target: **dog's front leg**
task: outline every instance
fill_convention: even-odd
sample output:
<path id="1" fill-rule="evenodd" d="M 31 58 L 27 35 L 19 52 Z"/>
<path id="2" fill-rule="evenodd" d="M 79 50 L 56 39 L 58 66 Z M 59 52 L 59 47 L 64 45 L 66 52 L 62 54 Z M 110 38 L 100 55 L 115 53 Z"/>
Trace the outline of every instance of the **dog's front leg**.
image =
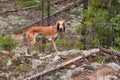
<path id="1" fill-rule="evenodd" d="M 51 42 L 53 46 L 56 51 L 57 52 L 58 52 L 54 39 L 55 38 L 51 38 Z"/>

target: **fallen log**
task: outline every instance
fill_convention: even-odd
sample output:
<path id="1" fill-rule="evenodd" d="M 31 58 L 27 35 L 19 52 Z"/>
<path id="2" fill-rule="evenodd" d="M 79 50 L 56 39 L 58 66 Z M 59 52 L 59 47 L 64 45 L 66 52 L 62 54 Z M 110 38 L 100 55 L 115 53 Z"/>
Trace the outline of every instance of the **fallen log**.
<path id="1" fill-rule="evenodd" d="M 113 51 L 109 49 L 107 49 L 100 47 L 100 49 L 99 47 L 100 51 L 111 55 L 115 55 L 120 57 L 120 52 L 116 51 Z"/>
<path id="2" fill-rule="evenodd" d="M 39 78 L 51 72 L 53 72 L 57 70 L 59 70 L 66 67 L 66 66 L 70 66 L 69 65 L 74 63 L 80 60 L 89 56 L 93 54 L 101 52 L 100 51 L 100 49 L 93 49 L 91 50 L 83 51 L 83 55 L 81 55 L 75 58 L 70 60 L 58 65 L 54 66 L 51 68 L 45 70 L 36 74 L 29 76 L 31 77 L 27 77 L 23 80 L 36 80 L 34 79 Z"/>

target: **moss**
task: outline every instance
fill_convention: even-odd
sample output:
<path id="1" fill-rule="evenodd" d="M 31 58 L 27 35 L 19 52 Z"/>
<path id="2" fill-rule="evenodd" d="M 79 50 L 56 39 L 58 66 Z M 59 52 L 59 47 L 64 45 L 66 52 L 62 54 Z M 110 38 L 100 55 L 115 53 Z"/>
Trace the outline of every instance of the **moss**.
<path id="1" fill-rule="evenodd" d="M 104 56 L 99 56 L 98 58 L 98 62 L 102 64 L 106 63 L 105 62 L 105 60 Z"/>
<path id="2" fill-rule="evenodd" d="M 44 68 L 46 68 L 48 64 L 44 63 L 42 64 L 37 67 L 38 69 L 38 70 L 42 71 L 46 69 Z"/>
<path id="3" fill-rule="evenodd" d="M 2 53 L 0 53 L 0 57 L 3 57 L 4 54 Z"/>
<path id="4" fill-rule="evenodd" d="M 27 73 L 28 72 L 32 71 L 32 70 L 31 66 L 25 63 L 21 64 L 20 63 L 17 67 L 18 71 Z"/>

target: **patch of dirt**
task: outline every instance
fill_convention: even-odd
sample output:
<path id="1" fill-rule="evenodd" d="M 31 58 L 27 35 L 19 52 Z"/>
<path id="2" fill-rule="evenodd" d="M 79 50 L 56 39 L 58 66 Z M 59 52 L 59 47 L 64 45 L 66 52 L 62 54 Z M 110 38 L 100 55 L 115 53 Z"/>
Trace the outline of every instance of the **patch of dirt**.
<path id="1" fill-rule="evenodd" d="M 96 80 L 101 77 L 106 76 L 114 76 L 118 75 L 118 72 L 113 69 L 113 68 L 106 66 L 102 65 L 104 66 L 100 66 L 96 69 L 92 70 L 85 70 L 87 71 L 80 73 L 76 78 L 75 76 L 75 80 Z"/>

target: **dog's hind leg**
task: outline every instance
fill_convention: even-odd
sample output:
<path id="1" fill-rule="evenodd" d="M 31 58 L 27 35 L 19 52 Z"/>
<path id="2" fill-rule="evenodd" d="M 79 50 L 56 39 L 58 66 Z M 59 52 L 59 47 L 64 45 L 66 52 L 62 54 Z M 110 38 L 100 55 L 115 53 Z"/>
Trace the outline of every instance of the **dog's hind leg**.
<path id="1" fill-rule="evenodd" d="M 29 42 L 26 47 L 25 50 L 26 55 L 29 55 L 30 53 L 30 47 L 35 44 L 35 38 L 33 37 L 36 37 L 32 34 L 30 34 L 28 35 L 29 39 Z"/>

